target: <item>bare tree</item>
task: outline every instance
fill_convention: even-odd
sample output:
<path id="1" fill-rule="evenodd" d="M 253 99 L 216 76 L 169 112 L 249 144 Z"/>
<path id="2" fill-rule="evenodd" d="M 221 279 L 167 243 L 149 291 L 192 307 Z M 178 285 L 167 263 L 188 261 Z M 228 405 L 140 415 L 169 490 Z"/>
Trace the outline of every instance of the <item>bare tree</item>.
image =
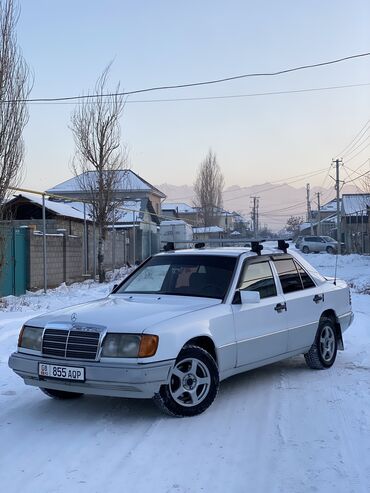
<path id="1" fill-rule="evenodd" d="M 303 218 L 300 216 L 292 216 L 288 218 L 285 229 L 292 234 L 294 238 L 298 236 L 300 231 L 300 227 L 304 222 Z"/>
<path id="2" fill-rule="evenodd" d="M 107 84 L 110 68 L 109 64 L 96 82 L 94 93 L 96 97 L 83 99 L 76 108 L 71 118 L 71 129 L 73 133 L 76 149 L 75 155 L 72 167 L 81 189 L 91 205 L 92 216 L 95 220 L 99 235 L 98 246 L 98 268 L 99 282 L 103 282 L 105 278 L 104 263 L 104 245 L 106 238 L 107 225 L 112 222 L 115 208 L 117 204 L 116 191 L 121 182 L 125 179 L 126 153 L 121 144 L 121 133 L 119 120 L 123 112 L 124 106 L 124 97 L 114 93 L 120 93 L 120 83 L 107 97 Z"/>
<path id="3" fill-rule="evenodd" d="M 23 130 L 28 121 L 28 109 L 25 101 L 30 93 L 32 84 L 29 69 L 17 44 L 16 27 L 20 12 L 19 5 L 13 0 L 0 0 L 0 220 L 3 216 L 3 208 L 4 202 L 10 192 L 9 187 L 18 185 L 22 178 L 24 155 L 24 142 L 22 136 Z"/>
<path id="4" fill-rule="evenodd" d="M 216 225 L 218 224 L 219 209 L 221 208 L 223 203 L 222 198 L 222 194 L 224 186 L 224 178 L 219 165 L 215 154 L 210 149 L 207 155 L 200 165 L 194 186 L 195 199 L 194 202 L 197 207 L 199 207 L 201 219 L 205 227 Z"/>

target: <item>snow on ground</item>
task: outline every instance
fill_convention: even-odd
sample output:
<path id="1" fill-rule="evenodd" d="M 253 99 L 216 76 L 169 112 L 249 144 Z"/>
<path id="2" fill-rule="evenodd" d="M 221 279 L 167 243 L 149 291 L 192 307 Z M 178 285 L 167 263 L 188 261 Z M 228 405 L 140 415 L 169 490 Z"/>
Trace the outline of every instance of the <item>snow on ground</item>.
<path id="1" fill-rule="evenodd" d="M 217 399 L 207 412 L 195 418 L 177 419 L 162 415 L 150 401 L 87 396 L 77 401 L 66 402 L 49 399 L 37 389 L 26 386 L 7 366 L 8 355 L 14 350 L 20 325 L 28 318 L 46 310 L 105 296 L 113 283 L 99 286 L 90 282 L 52 290 L 45 295 L 39 292 L 15 299 L 8 298 L 0 314 L 0 488 L 3 493 L 157 492 L 192 493 L 196 492 L 311 493 L 369 493 L 370 484 L 370 296 L 355 293 L 370 285 L 370 258 L 352 255 L 339 258 L 337 275 L 352 283 L 355 322 L 345 335 L 345 351 L 339 353 L 335 365 L 329 371 L 311 371 L 305 365 L 303 357 L 296 357 L 234 377 L 222 383 Z M 324 275 L 333 276 L 335 256 L 323 254 L 306 256 Z"/>

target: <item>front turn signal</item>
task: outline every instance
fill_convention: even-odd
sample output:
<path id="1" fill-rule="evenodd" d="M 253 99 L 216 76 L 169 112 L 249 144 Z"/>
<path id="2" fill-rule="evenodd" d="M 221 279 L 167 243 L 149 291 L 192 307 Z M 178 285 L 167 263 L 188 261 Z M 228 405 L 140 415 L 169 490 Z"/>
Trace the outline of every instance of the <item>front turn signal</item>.
<path id="1" fill-rule="evenodd" d="M 139 350 L 138 357 L 149 357 L 153 356 L 156 352 L 158 347 L 159 337 L 155 335 L 147 335 L 145 334 L 141 336 L 141 338 Z"/>

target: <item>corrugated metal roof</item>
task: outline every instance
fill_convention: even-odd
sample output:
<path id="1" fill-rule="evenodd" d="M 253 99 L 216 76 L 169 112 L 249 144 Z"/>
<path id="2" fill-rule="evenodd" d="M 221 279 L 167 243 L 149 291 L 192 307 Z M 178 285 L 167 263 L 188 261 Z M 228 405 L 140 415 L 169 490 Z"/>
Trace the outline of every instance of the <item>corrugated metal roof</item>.
<path id="1" fill-rule="evenodd" d="M 352 215 L 356 214 L 367 213 L 367 208 L 370 207 L 370 194 L 343 194 L 342 199 L 342 213 L 345 215 Z"/>

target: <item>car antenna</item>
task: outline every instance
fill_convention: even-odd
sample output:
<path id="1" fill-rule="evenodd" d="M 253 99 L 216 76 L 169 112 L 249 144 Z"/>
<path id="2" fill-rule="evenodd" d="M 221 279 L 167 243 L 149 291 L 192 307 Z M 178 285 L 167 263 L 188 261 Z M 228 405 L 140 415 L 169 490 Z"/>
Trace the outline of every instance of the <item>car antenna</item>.
<path id="1" fill-rule="evenodd" d="M 334 280 L 333 284 L 336 285 L 337 283 L 337 274 L 338 258 L 338 249 L 337 247 L 336 256 L 335 265 Z"/>

